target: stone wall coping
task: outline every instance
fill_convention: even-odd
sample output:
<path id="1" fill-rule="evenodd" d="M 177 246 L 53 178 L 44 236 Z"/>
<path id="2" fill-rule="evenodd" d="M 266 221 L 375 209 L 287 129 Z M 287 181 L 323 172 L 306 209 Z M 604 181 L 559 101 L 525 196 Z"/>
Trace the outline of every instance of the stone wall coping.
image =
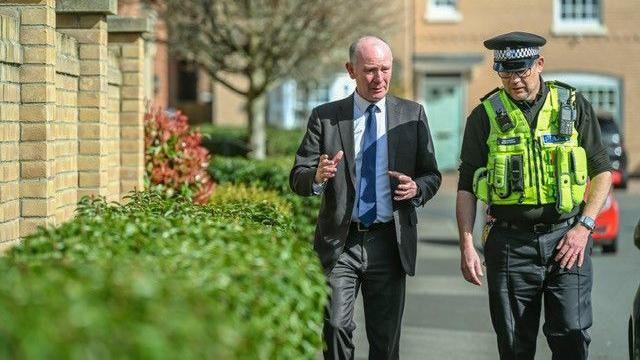
<path id="1" fill-rule="evenodd" d="M 113 15 L 117 14 L 117 0 L 56 0 L 56 13 L 77 13 Z"/>
<path id="2" fill-rule="evenodd" d="M 112 15 L 107 17 L 108 31 L 110 33 L 149 33 L 153 32 L 151 21 L 148 18 L 144 17 L 120 16 Z"/>

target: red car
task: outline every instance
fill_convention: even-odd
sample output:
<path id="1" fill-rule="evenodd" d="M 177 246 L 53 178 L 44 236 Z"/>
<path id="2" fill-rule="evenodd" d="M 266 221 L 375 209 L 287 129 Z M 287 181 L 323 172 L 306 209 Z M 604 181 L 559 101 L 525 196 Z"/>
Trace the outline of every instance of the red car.
<path id="1" fill-rule="evenodd" d="M 612 191 L 610 191 L 602 209 L 596 218 L 593 234 L 594 245 L 598 245 L 602 247 L 603 253 L 615 253 L 617 250 L 617 240 L 619 232 L 619 207 L 618 202 L 615 198 Z"/>

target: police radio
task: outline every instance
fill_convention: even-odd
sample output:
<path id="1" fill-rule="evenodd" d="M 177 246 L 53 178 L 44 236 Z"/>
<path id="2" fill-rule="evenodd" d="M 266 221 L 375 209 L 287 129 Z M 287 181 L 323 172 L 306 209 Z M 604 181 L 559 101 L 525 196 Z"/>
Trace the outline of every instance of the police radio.
<path id="1" fill-rule="evenodd" d="M 523 164 L 524 160 L 522 155 L 512 155 L 510 158 L 511 182 L 511 187 L 512 191 L 516 192 L 520 192 L 524 191 Z"/>
<path id="2" fill-rule="evenodd" d="M 560 82 L 556 82 L 558 94 L 558 98 L 560 110 L 559 119 L 559 135 L 569 137 L 572 135 L 574 124 L 577 116 L 577 112 L 575 104 L 575 90 L 568 85 Z"/>
<path id="3" fill-rule="evenodd" d="M 561 105 L 560 114 L 560 126 L 559 133 L 560 135 L 569 137 L 572 135 L 574 119 L 575 119 L 574 108 L 570 103 L 565 103 Z"/>
<path id="4" fill-rule="evenodd" d="M 507 132 L 515 127 L 513 123 L 507 113 L 502 110 L 498 110 L 496 114 L 496 121 L 498 124 L 502 132 Z"/>

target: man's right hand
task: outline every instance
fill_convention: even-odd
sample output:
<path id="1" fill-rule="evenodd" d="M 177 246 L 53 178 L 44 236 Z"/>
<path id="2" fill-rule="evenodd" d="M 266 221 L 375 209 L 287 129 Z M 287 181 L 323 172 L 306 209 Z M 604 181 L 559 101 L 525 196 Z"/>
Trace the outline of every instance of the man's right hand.
<path id="1" fill-rule="evenodd" d="M 482 265 L 479 257 L 472 243 L 470 244 L 466 244 L 461 247 L 461 269 L 463 276 L 465 280 L 473 284 L 480 286 L 482 285 L 482 279 L 484 275 L 482 269 Z"/>
<path id="2" fill-rule="evenodd" d="M 320 159 L 315 176 L 314 180 L 316 184 L 321 184 L 330 179 L 334 177 L 337 171 L 337 166 L 343 156 L 343 150 L 337 152 L 333 158 L 329 160 L 329 156 L 326 154 L 321 155 Z"/>

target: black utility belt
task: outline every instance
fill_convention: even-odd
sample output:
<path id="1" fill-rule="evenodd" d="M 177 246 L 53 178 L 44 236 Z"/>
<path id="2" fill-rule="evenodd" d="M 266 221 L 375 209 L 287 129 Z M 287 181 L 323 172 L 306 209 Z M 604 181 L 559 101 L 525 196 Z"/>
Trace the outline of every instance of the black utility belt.
<path id="1" fill-rule="evenodd" d="M 560 222 L 551 224 L 543 223 L 530 224 L 510 222 L 501 220 L 496 220 L 494 226 L 510 229 L 529 232 L 538 233 L 547 233 L 571 226 L 577 221 L 577 216 Z"/>
<path id="2" fill-rule="evenodd" d="M 362 223 L 354 221 L 351 222 L 350 227 L 352 230 L 360 232 L 365 232 L 381 230 L 389 228 L 389 227 L 394 225 L 394 221 L 393 220 L 386 222 L 382 223 L 378 222 L 372 224 L 367 227 L 365 227 Z"/>

